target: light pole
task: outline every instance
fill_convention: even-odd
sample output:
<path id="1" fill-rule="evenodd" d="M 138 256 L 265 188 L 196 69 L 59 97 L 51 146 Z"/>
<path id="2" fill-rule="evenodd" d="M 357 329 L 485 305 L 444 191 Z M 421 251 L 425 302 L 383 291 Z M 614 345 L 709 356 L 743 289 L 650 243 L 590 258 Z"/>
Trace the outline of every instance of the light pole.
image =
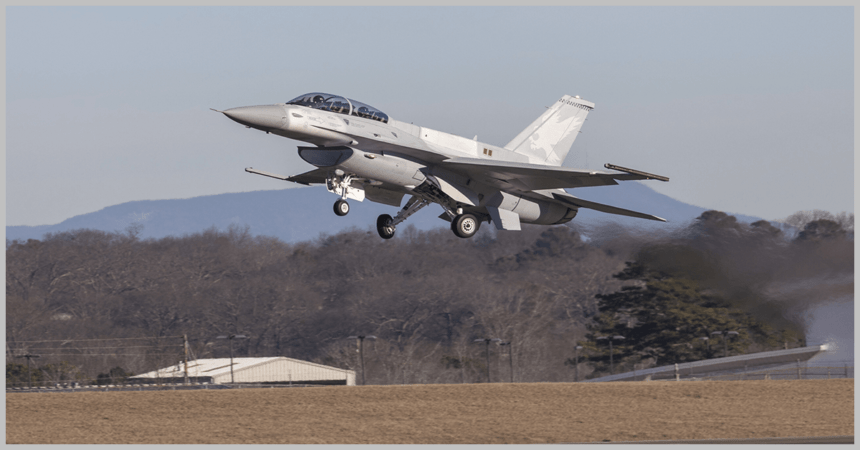
<path id="1" fill-rule="evenodd" d="M 23 355 L 16 356 L 19 357 L 28 359 L 27 360 L 28 385 L 28 389 L 32 389 L 31 383 L 31 379 L 30 360 L 33 358 L 39 358 L 40 356 L 41 355 L 29 354 L 30 353 Z"/>
<path id="2" fill-rule="evenodd" d="M 613 353 L 612 340 L 624 340 L 625 338 L 619 335 L 610 337 L 606 336 L 597 337 L 596 340 L 608 340 L 610 349 L 610 374 L 614 374 Z"/>
<path id="3" fill-rule="evenodd" d="M 511 384 L 512 382 L 513 384 L 513 375 L 512 354 L 512 342 L 508 341 L 509 342 L 500 342 L 499 345 L 502 346 L 507 346 L 509 351 L 508 350 L 509 356 L 510 379 Z"/>
<path id="4" fill-rule="evenodd" d="M 487 383 L 490 383 L 490 373 L 489 350 L 489 344 L 492 342 L 501 342 L 501 339 L 495 338 L 489 339 L 491 338 L 486 338 L 482 339 L 475 339 L 474 342 L 484 342 L 486 345 L 486 351 L 487 373 Z"/>
<path id="5" fill-rule="evenodd" d="M 723 336 L 724 348 L 724 357 L 728 356 L 727 344 L 727 340 L 728 336 L 735 336 L 739 334 L 737 331 L 716 331 L 711 333 L 711 335 L 721 335 Z"/>
<path id="6" fill-rule="evenodd" d="M 575 382 L 578 382 L 579 374 L 578 363 L 579 365 L 579 350 L 583 349 L 583 347 L 578 345 L 576 346 L 575 347 Z"/>
<path id="7" fill-rule="evenodd" d="M 231 384 L 234 384 L 233 355 L 233 345 L 232 343 L 234 338 L 244 339 L 248 337 L 244 335 L 237 335 L 231 334 L 226 336 L 217 336 L 216 339 L 228 339 L 230 343 L 230 358 Z"/>
<path id="8" fill-rule="evenodd" d="M 362 385 L 366 385 L 365 369 L 363 355 L 363 340 L 365 339 L 376 340 L 377 338 L 372 335 L 358 335 L 356 336 L 350 336 L 346 339 L 357 339 L 358 341 L 360 357 L 360 365 L 362 376 Z"/>

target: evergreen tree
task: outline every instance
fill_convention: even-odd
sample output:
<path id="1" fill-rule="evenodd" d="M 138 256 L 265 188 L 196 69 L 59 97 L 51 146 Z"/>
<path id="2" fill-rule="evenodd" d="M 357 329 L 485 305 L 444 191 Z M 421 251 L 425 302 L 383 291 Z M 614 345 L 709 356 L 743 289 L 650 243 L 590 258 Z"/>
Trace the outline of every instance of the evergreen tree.
<path id="1" fill-rule="evenodd" d="M 796 341 L 799 337 L 785 331 L 776 331 L 770 326 L 757 320 L 751 315 L 731 306 L 729 302 L 703 291 L 694 281 L 651 270 L 638 262 L 628 262 L 626 268 L 614 276 L 621 280 L 635 283 L 611 294 L 599 295 L 599 313 L 588 327 L 587 341 L 579 343 L 591 352 L 590 360 L 595 364 L 596 376 L 604 375 L 609 365 L 609 346 L 598 341 L 601 336 L 624 336 L 624 340 L 613 340 L 613 356 L 616 373 L 649 367 L 700 360 L 724 355 L 723 335 L 711 335 L 716 331 L 737 331 L 739 335 L 731 337 L 725 342 L 730 356 L 744 353 L 752 344 L 758 349 L 777 349 L 784 340 Z"/>

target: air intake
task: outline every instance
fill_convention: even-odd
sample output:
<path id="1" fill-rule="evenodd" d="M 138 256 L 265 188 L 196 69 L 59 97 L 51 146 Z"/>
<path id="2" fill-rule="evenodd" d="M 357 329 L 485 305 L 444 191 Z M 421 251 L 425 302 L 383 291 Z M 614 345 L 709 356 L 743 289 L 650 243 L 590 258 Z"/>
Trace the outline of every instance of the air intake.
<path id="1" fill-rule="evenodd" d="M 298 147 L 299 155 L 302 159 L 311 164 L 318 167 L 328 167 L 337 165 L 349 159 L 354 153 L 352 149 L 347 147 L 317 148 L 318 147 Z"/>

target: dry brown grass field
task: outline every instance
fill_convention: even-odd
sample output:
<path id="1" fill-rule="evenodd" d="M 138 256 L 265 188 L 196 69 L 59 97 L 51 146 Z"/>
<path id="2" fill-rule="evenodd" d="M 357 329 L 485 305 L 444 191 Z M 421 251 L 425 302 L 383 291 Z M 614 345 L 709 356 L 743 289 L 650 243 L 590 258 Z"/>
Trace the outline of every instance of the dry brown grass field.
<path id="1" fill-rule="evenodd" d="M 832 380 L 762 381 L 565 383 L 382 386 L 133 392 L 44 393 L 39 394 L 11 393 L 6 395 L 6 444 L 230 444 L 259 443 L 320 444 L 355 444 L 550 443 L 685 439 L 711 439 L 854 435 L 854 379 Z"/>

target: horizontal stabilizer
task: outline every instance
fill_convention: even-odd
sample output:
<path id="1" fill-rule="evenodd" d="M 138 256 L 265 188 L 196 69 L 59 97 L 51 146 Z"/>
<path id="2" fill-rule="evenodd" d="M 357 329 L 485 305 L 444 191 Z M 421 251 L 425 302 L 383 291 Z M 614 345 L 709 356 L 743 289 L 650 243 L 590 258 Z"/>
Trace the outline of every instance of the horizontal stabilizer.
<path id="1" fill-rule="evenodd" d="M 590 209 L 600 211 L 606 213 L 633 217 L 658 221 L 667 222 L 667 220 L 656 216 L 629 210 L 599 203 L 589 201 L 567 194 L 554 193 L 552 194 L 555 199 L 574 206 L 576 207 Z"/>
<path id="2" fill-rule="evenodd" d="M 548 189 L 616 185 L 618 180 L 630 180 L 643 179 L 640 175 L 611 173 L 525 163 L 498 161 L 493 161 L 484 159 L 459 157 L 445 160 L 442 165 L 448 169 L 504 189 L 509 186 L 497 186 L 498 181 L 504 183 L 522 191 L 528 191 Z"/>

